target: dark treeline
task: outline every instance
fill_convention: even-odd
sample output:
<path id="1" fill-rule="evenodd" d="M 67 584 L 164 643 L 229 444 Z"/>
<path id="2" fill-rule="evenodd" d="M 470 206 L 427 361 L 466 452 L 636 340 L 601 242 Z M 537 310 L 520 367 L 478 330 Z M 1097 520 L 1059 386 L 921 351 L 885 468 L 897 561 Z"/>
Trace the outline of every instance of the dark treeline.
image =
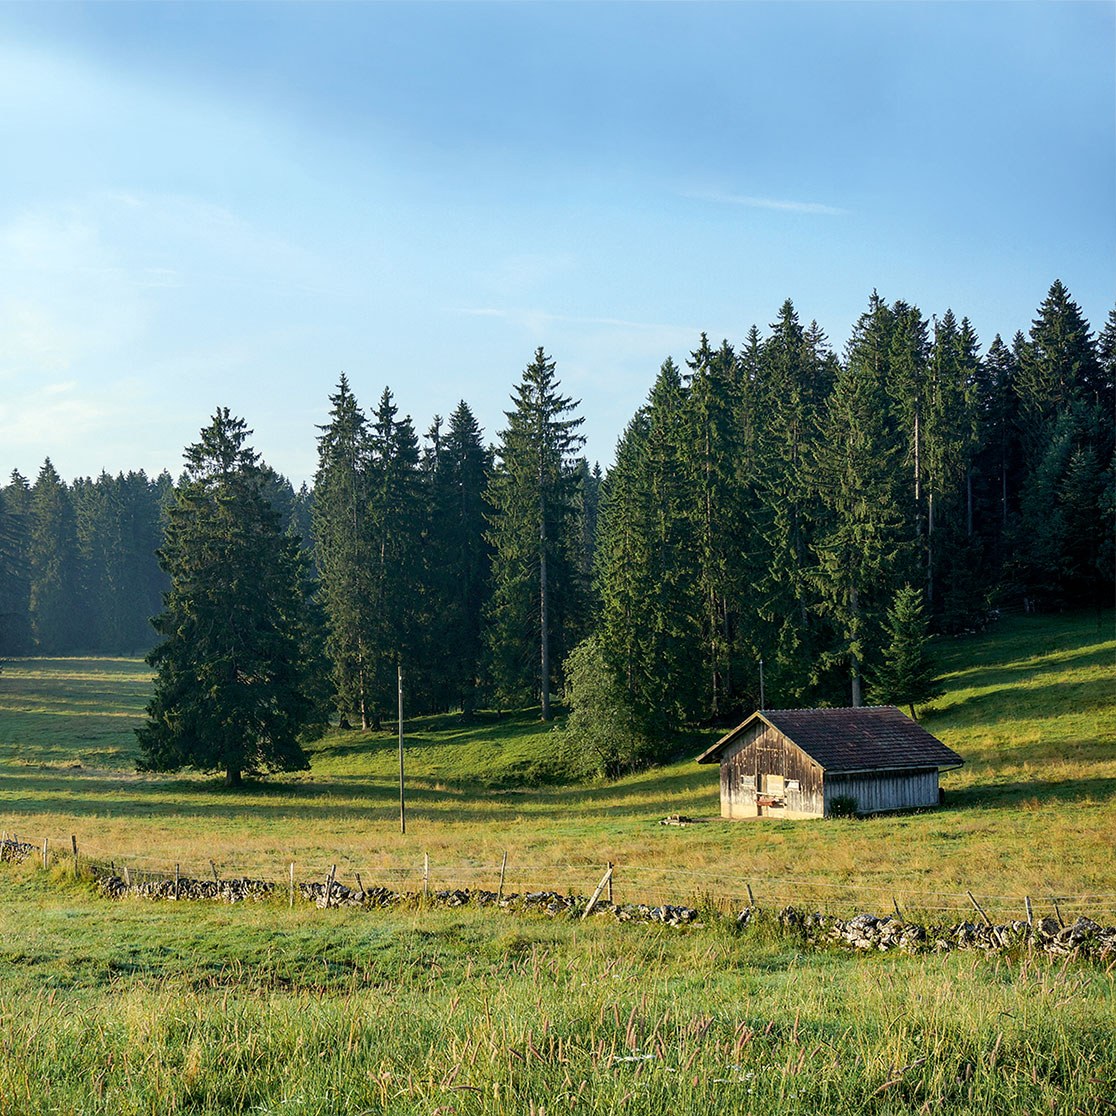
<path id="1" fill-rule="evenodd" d="M 338 716 L 345 724 L 374 726 L 394 709 L 397 667 L 407 674 L 408 707 L 415 712 L 542 701 L 545 717 L 569 659 L 584 677 L 608 683 L 631 723 L 651 731 L 733 716 L 758 703 L 761 659 L 768 707 L 872 701 L 892 605 L 901 591 L 917 590 L 934 630 L 948 634 L 982 625 L 993 607 L 1062 608 L 1111 603 L 1114 581 L 1116 309 L 1097 338 L 1060 281 L 1054 283 L 1027 333 L 993 340 L 984 352 L 968 320 L 873 296 L 841 354 L 814 323 L 804 325 L 788 299 L 765 334 L 754 326 L 738 346 L 702 338 L 681 369 L 668 359 L 619 442 L 614 465 L 605 478 L 582 457 L 577 402 L 561 394 L 554 364 L 540 348 L 515 387 L 505 426 L 491 446 L 464 401 L 420 438 L 387 389 L 367 413 L 342 375 L 318 440 L 319 461 L 312 492 L 263 469 L 267 496 L 309 553 Z M 149 648 L 167 581 L 156 560 L 173 481 L 137 473 L 64 483 L 47 460 L 33 485 L 17 473 L 0 493 L 0 653 L 133 652 Z"/>

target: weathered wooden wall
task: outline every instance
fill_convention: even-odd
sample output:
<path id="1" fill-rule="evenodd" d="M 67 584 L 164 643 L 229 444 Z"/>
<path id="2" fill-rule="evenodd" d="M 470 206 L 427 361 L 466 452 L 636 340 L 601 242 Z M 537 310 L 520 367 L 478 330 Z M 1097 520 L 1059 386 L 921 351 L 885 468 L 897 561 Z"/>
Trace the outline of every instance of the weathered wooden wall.
<path id="1" fill-rule="evenodd" d="M 856 799 L 856 811 L 861 814 L 935 806 L 939 804 L 939 774 L 937 769 L 916 771 L 846 774 L 828 773 L 825 780 L 824 795 L 827 813 L 832 800 L 840 795 Z"/>
<path id="2" fill-rule="evenodd" d="M 722 816 L 728 818 L 767 816 L 788 818 L 823 817 L 823 785 L 821 768 L 783 735 L 760 721 L 746 732 L 725 751 L 720 768 Z M 756 795 L 772 792 L 783 801 L 784 805 L 757 807 Z"/>

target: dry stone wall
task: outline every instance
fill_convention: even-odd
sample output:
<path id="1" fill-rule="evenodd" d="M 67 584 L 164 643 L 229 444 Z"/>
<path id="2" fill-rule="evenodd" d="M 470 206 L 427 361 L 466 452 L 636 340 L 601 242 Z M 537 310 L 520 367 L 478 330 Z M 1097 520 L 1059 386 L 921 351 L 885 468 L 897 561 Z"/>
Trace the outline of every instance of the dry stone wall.
<path id="1" fill-rule="evenodd" d="M 1059 956 L 1116 960 L 1116 926 L 1104 926 L 1083 916 L 1067 927 L 1054 918 L 996 924 L 967 922 L 937 926 L 908 921 L 898 916 L 878 917 L 865 912 L 846 919 L 818 912 L 804 913 L 789 905 L 774 915 L 757 906 L 748 906 L 734 918 L 738 928 L 770 924 L 816 948 L 843 948 L 863 952 L 943 953 L 961 949 L 994 952 L 1029 950 Z M 567 918 L 582 917 L 589 902 L 588 897 L 544 891 L 502 895 L 484 889 L 435 889 L 428 894 L 379 887 L 351 888 L 337 882 L 301 882 L 295 891 L 300 900 L 322 908 L 338 907 L 370 910 L 428 905 L 446 908 L 473 906 Z M 285 889 L 268 881 L 239 878 L 222 880 L 146 878 L 129 882 L 111 870 L 93 869 L 98 888 L 105 897 L 119 900 L 129 897 L 169 901 L 220 901 L 231 903 L 272 898 L 282 894 Z M 590 917 L 682 927 L 703 925 L 701 912 L 691 906 L 668 904 L 614 903 L 600 898 L 593 907 Z M 26 857 L 36 850 L 28 844 Z"/>

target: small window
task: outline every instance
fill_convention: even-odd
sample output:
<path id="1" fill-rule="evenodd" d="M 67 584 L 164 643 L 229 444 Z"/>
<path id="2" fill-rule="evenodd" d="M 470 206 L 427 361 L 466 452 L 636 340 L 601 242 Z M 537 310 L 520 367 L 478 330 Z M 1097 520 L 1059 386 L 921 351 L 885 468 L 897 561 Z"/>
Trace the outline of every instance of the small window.
<path id="1" fill-rule="evenodd" d="M 795 779 L 788 779 L 785 783 L 785 791 L 790 792 L 794 791 L 796 792 L 800 790 L 799 780 Z"/>

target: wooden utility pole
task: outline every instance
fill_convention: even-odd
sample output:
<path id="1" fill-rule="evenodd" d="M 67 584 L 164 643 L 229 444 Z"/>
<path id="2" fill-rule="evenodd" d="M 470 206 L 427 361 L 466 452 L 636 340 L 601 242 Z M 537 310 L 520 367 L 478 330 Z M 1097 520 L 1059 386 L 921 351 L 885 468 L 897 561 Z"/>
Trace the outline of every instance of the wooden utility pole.
<path id="1" fill-rule="evenodd" d="M 403 722 L 403 679 L 400 659 L 397 665 L 398 695 L 398 740 L 399 784 L 400 828 L 401 835 L 406 833 L 405 794 L 404 785 L 404 760 L 403 741 L 404 737 Z"/>

